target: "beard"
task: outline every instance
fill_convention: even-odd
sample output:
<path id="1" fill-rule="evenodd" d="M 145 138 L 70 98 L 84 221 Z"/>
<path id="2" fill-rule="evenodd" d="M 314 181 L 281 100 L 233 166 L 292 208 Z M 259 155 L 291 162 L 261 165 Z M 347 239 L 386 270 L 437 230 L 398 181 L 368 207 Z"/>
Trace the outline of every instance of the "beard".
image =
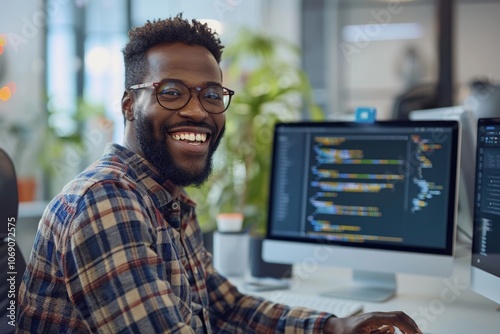
<path id="1" fill-rule="evenodd" d="M 191 186 L 201 187 L 208 179 L 212 171 L 212 158 L 224 134 L 225 128 L 224 126 L 215 142 L 209 146 L 209 152 L 203 169 L 199 172 L 192 171 L 177 164 L 168 147 L 167 143 L 168 135 L 167 129 L 164 125 L 160 129 L 160 138 L 156 138 L 152 121 L 141 112 L 136 115 L 134 124 L 136 135 L 136 139 L 139 147 L 143 153 L 145 158 L 154 166 L 161 176 L 169 180 L 174 184 L 178 186 Z M 205 124 L 198 124 L 190 122 L 181 123 L 174 126 L 180 126 L 184 125 L 191 126 L 195 125 L 212 128 Z M 216 134 L 216 131 L 211 132 Z"/>

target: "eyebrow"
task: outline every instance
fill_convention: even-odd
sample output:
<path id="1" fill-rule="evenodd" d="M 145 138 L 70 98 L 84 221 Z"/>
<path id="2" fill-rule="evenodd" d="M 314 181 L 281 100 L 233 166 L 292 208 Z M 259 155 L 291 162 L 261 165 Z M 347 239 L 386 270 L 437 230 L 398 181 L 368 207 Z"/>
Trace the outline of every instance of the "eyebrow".
<path id="1" fill-rule="evenodd" d="M 159 82 L 163 83 L 164 82 L 174 82 L 183 84 L 187 86 L 189 86 L 182 80 L 174 78 L 164 78 L 159 81 Z M 200 87 L 204 87 L 215 86 L 222 87 L 222 84 L 218 82 L 210 81 L 209 81 L 205 83 Z"/>

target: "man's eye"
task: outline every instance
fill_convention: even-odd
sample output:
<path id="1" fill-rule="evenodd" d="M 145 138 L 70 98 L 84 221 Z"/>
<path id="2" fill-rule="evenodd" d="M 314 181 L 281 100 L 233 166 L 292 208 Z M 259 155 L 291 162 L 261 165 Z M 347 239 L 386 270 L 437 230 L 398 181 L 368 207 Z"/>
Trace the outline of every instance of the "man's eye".
<path id="1" fill-rule="evenodd" d="M 222 95 L 222 90 L 217 88 L 210 88 L 206 90 L 203 96 L 203 98 L 207 99 L 220 100 L 222 99 L 223 93 Z"/>
<path id="2" fill-rule="evenodd" d="M 221 98 L 222 97 L 218 94 L 214 93 L 208 93 L 210 94 L 205 94 L 204 98 L 209 99 L 213 99 L 220 100 Z"/>
<path id="3" fill-rule="evenodd" d="M 182 94 L 181 92 L 175 89 L 170 88 L 166 88 L 164 89 L 160 89 L 158 92 L 158 94 L 168 96 L 181 96 Z"/>
<path id="4" fill-rule="evenodd" d="M 167 97 L 170 98 L 184 96 L 182 95 L 186 94 L 185 90 L 186 90 L 183 86 L 178 84 L 179 83 L 171 82 L 164 82 L 159 86 L 157 90 L 157 94 L 163 97 Z M 189 92 L 186 93 L 189 94 Z"/>

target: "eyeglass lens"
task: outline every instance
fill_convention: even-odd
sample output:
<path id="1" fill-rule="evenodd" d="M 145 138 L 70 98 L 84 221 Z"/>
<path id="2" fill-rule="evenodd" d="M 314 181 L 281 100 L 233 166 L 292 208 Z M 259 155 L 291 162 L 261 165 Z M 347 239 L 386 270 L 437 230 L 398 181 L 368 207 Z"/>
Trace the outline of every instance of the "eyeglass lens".
<path id="1" fill-rule="evenodd" d="M 166 81 L 157 86 L 156 89 L 157 97 L 159 104 L 168 109 L 181 109 L 188 103 L 191 97 L 191 93 L 190 88 L 179 82 Z M 230 97 L 227 90 L 220 86 L 209 86 L 202 89 L 198 92 L 198 97 L 200 102 L 207 112 L 214 113 L 221 113 L 225 111 L 230 101 Z"/>

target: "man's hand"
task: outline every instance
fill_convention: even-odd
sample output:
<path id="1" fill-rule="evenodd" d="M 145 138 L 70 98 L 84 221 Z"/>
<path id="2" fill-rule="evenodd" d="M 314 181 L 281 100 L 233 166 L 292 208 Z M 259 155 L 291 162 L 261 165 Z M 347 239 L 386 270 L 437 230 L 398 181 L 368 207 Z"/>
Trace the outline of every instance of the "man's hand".
<path id="1" fill-rule="evenodd" d="M 399 328 L 402 333 L 407 334 L 418 334 L 422 333 L 414 321 L 409 316 L 402 312 L 398 311 L 394 312 L 373 312 L 345 318 L 338 318 L 332 317 L 327 320 L 324 327 L 323 332 L 327 334 L 391 334 L 395 332 L 395 327 Z"/>

